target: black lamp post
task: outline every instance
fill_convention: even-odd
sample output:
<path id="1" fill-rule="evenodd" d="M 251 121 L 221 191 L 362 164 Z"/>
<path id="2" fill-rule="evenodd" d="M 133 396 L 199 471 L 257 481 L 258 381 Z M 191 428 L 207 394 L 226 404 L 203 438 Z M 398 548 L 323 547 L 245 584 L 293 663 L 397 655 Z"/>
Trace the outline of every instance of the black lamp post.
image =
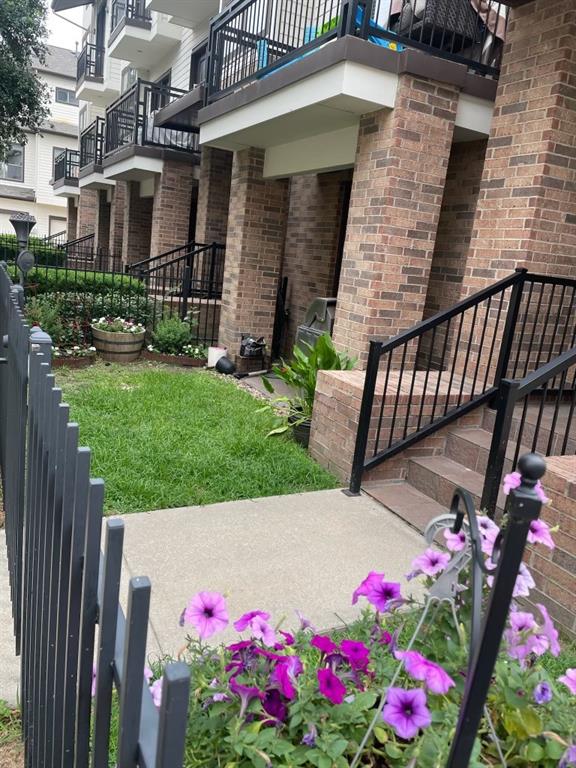
<path id="1" fill-rule="evenodd" d="M 24 287 L 26 276 L 35 263 L 34 255 L 27 249 L 30 231 L 32 230 L 36 223 L 35 217 L 28 213 L 15 213 L 9 219 L 15 231 L 19 248 L 19 252 L 16 260 L 16 264 L 21 274 L 21 285 Z"/>

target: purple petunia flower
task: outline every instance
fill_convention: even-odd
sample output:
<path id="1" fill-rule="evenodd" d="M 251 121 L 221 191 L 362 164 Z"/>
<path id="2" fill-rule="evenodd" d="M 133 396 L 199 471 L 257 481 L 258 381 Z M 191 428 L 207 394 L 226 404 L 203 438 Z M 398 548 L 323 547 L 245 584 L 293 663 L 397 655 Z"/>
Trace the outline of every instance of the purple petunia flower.
<path id="1" fill-rule="evenodd" d="M 255 616 L 250 622 L 249 626 L 252 636 L 257 639 L 260 639 L 263 643 L 269 647 L 273 647 L 276 643 L 276 636 L 274 630 L 262 616 Z"/>
<path id="2" fill-rule="evenodd" d="M 571 745 L 566 751 L 560 761 L 558 768 L 573 768 L 576 764 L 576 745 Z"/>
<path id="3" fill-rule="evenodd" d="M 509 616 L 510 626 L 516 632 L 530 631 L 536 628 L 537 624 L 533 614 L 529 612 L 515 611 L 511 611 Z"/>
<path id="4" fill-rule="evenodd" d="M 568 687 L 571 693 L 576 696 L 576 668 L 570 668 L 566 670 L 565 674 L 559 677 L 558 680 Z"/>
<path id="5" fill-rule="evenodd" d="M 454 533 L 448 529 L 445 529 L 443 534 L 446 542 L 446 546 L 448 550 L 455 552 L 461 551 L 465 548 L 467 539 L 464 530 Z"/>
<path id="6" fill-rule="evenodd" d="M 556 547 L 551 535 L 549 526 L 542 520 L 537 519 L 530 522 L 529 531 L 527 539 L 529 543 L 534 544 L 540 543 L 552 550 Z"/>
<path id="7" fill-rule="evenodd" d="M 406 672 L 415 680 L 424 681 L 427 687 L 432 693 L 439 694 L 446 694 L 450 688 L 454 686 L 455 682 L 445 671 L 440 665 L 428 660 L 418 652 L 414 651 L 397 651 L 395 654 L 396 658 L 403 660 Z"/>
<path id="8" fill-rule="evenodd" d="M 239 619 L 235 621 L 233 625 L 235 629 L 239 632 L 244 631 L 251 623 L 253 619 L 259 617 L 266 621 L 270 619 L 270 614 L 266 612 L 258 610 L 254 610 L 246 613 L 242 615 Z"/>
<path id="9" fill-rule="evenodd" d="M 193 597 L 184 612 L 184 619 L 185 623 L 192 624 L 196 629 L 199 635 L 200 639 L 207 639 L 216 633 L 225 629 L 228 624 L 228 616 L 225 599 L 220 593 L 214 592 L 201 591 Z"/>
<path id="10" fill-rule="evenodd" d="M 513 594 L 513 598 L 522 597 L 528 597 L 530 593 L 530 590 L 536 586 L 533 578 L 530 572 L 524 563 L 521 563 L 514 587 Z M 488 585 L 492 588 L 494 581 L 494 576 L 490 575 L 486 580 Z"/>
<path id="11" fill-rule="evenodd" d="M 285 631 L 279 630 L 279 634 L 283 635 L 284 641 L 286 646 L 290 646 L 295 644 L 295 640 L 294 636 L 290 633 Z"/>
<path id="12" fill-rule="evenodd" d="M 153 682 L 149 689 L 153 699 L 154 705 L 158 708 L 160 708 L 162 700 L 162 693 L 163 679 L 161 678 Z"/>
<path id="13" fill-rule="evenodd" d="M 286 719 L 288 712 L 287 704 L 284 702 L 280 693 L 277 689 L 272 689 L 267 691 L 263 700 L 263 707 L 266 713 L 272 717 L 278 723 L 283 723 Z"/>
<path id="14" fill-rule="evenodd" d="M 322 635 L 314 635 L 310 641 L 311 645 L 321 651 L 322 654 L 328 654 L 332 653 L 337 650 L 337 646 L 329 637 Z"/>
<path id="15" fill-rule="evenodd" d="M 238 683 L 235 677 L 232 677 L 229 683 L 230 691 L 239 697 L 241 701 L 241 706 L 239 714 L 239 717 L 243 717 L 244 714 L 248 705 L 252 699 L 257 698 L 262 702 L 264 698 L 264 693 L 254 686 L 248 686 Z"/>
<path id="16" fill-rule="evenodd" d="M 481 548 L 483 553 L 488 556 L 491 556 L 493 552 L 495 542 L 500 531 L 498 525 L 492 520 L 486 516 L 478 516 L 478 525 L 481 536 Z"/>
<path id="17" fill-rule="evenodd" d="M 382 714 L 382 719 L 393 728 L 400 738 L 409 740 L 418 734 L 419 730 L 428 727 L 431 723 L 431 716 L 427 704 L 426 693 L 420 689 L 407 690 L 400 688 L 393 687 L 388 690 L 386 702 Z"/>
<path id="18" fill-rule="evenodd" d="M 356 670 L 366 670 L 370 659 L 370 649 L 363 643 L 347 639 L 342 641 L 340 646 L 343 654 L 345 655 L 352 668 Z"/>
<path id="19" fill-rule="evenodd" d="M 551 652 L 553 656 L 559 656 L 561 649 L 559 642 L 559 635 L 547 610 L 543 604 L 535 604 L 541 614 L 543 621 L 542 632 L 549 642 Z"/>
<path id="20" fill-rule="evenodd" d="M 316 726 L 311 722 L 308 726 L 308 731 L 304 735 L 301 741 L 301 744 L 311 747 L 315 747 L 318 734 Z"/>
<path id="21" fill-rule="evenodd" d="M 431 548 L 427 548 L 424 553 L 412 561 L 412 567 L 414 571 L 419 572 L 431 577 L 435 576 L 444 570 L 450 561 L 450 556 L 446 553 L 439 552 Z"/>
<path id="22" fill-rule="evenodd" d="M 301 611 L 297 610 L 295 612 L 299 620 L 300 624 L 300 630 L 304 631 L 309 628 L 312 632 L 316 632 L 316 629 L 310 621 L 303 615 Z"/>
<path id="23" fill-rule="evenodd" d="M 384 612 L 390 609 L 393 604 L 402 601 L 401 591 L 401 587 L 400 583 L 393 582 L 389 582 L 381 580 L 380 582 L 372 582 L 369 590 L 365 598 L 380 612 Z"/>
<path id="24" fill-rule="evenodd" d="M 352 598 L 352 604 L 356 604 L 360 596 L 368 596 L 373 584 L 377 584 L 383 582 L 385 574 L 371 571 L 365 579 L 361 583 L 353 593 Z"/>
<path id="25" fill-rule="evenodd" d="M 93 664 L 92 669 L 91 695 L 93 699 L 96 695 L 97 677 L 97 668 L 96 664 Z"/>
<path id="26" fill-rule="evenodd" d="M 533 693 L 533 697 L 535 702 L 540 705 L 550 702 L 553 696 L 552 690 L 550 686 L 546 681 L 542 681 L 535 686 Z"/>
<path id="27" fill-rule="evenodd" d="M 278 663 L 274 669 L 270 678 L 271 682 L 277 684 L 280 691 L 288 700 L 293 700 L 297 694 L 293 684 L 297 676 L 301 674 L 303 670 L 302 662 L 298 656 L 286 657 L 286 660 Z"/>
<path id="28" fill-rule="evenodd" d="M 320 693 L 327 698 L 334 704 L 341 704 L 346 694 L 346 688 L 344 684 L 337 675 L 336 676 L 330 668 L 317 670 L 317 675 Z"/>
<path id="29" fill-rule="evenodd" d="M 519 472 L 516 471 L 505 475 L 503 482 L 503 491 L 505 495 L 509 495 L 510 491 L 516 489 L 521 485 L 522 477 Z M 543 504 L 547 504 L 549 500 L 546 495 L 540 480 L 538 480 L 534 488 L 540 500 Z"/>

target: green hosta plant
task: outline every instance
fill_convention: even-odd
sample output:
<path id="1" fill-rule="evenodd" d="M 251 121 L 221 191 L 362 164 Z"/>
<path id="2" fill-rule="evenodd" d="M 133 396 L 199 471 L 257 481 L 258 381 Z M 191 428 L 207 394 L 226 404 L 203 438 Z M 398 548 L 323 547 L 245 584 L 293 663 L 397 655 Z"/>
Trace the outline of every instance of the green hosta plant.
<path id="1" fill-rule="evenodd" d="M 285 396 L 275 398 L 260 410 L 274 410 L 276 421 L 274 428 L 267 434 L 271 435 L 283 433 L 290 428 L 311 421 L 318 374 L 319 370 L 352 370 L 356 363 L 356 359 L 336 350 L 329 334 L 323 334 L 313 346 L 305 343 L 305 351 L 297 345 L 293 348 L 293 360 L 288 364 L 283 361 L 272 369 L 273 373 L 294 390 L 295 394 L 289 397 Z M 271 394 L 275 392 L 272 382 L 265 377 L 262 383 Z"/>

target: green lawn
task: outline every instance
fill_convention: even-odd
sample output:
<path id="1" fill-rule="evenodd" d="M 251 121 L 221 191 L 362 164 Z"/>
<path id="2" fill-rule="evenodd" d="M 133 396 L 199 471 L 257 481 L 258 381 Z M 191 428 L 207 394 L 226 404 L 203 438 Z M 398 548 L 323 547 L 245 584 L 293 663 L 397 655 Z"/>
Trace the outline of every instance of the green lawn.
<path id="1" fill-rule="evenodd" d="M 57 381 L 71 407 L 71 418 L 79 423 L 81 442 L 93 451 L 92 476 L 102 476 L 106 483 L 106 512 L 127 513 L 337 487 L 336 479 L 314 462 L 304 450 L 287 437 L 264 437 L 272 425 L 268 414 L 256 413 L 261 404 L 249 394 L 239 389 L 235 382 L 204 371 L 182 371 L 152 364 L 125 366 L 98 364 L 82 370 L 57 369 Z"/>

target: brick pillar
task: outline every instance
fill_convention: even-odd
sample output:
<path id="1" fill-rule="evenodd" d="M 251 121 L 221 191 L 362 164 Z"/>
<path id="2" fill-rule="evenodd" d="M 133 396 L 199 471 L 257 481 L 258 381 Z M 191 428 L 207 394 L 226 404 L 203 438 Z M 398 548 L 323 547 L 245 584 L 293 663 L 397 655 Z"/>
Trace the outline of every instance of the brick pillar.
<path id="1" fill-rule="evenodd" d="M 571 0 L 537 0 L 520 7 L 511 9 L 503 61 L 470 251 L 468 255 L 465 293 L 476 291 L 512 272 L 516 266 L 525 266 L 535 272 L 576 277 L 576 142 L 576 7 Z"/>
<path id="2" fill-rule="evenodd" d="M 149 258 L 150 254 L 151 231 L 152 223 L 153 197 L 140 197 L 140 187 L 139 182 L 129 181 L 127 187 L 126 204 L 124 210 L 124 218 L 122 252 L 122 263 L 129 264 Z"/>
<path id="3" fill-rule="evenodd" d="M 403 75 L 399 78 L 395 108 L 365 115 L 361 118 L 334 334 L 334 341 L 340 348 L 358 356 L 360 366 L 365 365 L 369 338 L 385 339 L 413 325 L 422 319 L 453 133 L 459 89 L 410 75 Z"/>
<path id="4" fill-rule="evenodd" d="M 288 279 L 288 294 L 289 322 L 284 336 L 283 354 L 289 357 L 294 343 L 298 326 L 303 323 L 307 309 L 314 298 L 334 296 L 334 285 L 345 183 L 351 180 L 352 170 L 338 172 L 292 177 L 290 181 L 290 197 L 282 275 Z"/>
<path id="5" fill-rule="evenodd" d="M 95 233 L 98 204 L 98 190 L 81 188 L 79 197 L 77 219 L 77 237 L 81 237 Z"/>
<path id="6" fill-rule="evenodd" d="M 248 148 L 235 153 L 232 172 L 227 246 L 223 288 L 219 339 L 221 343 L 229 348 L 229 355 L 241 368 L 244 363 L 237 358 L 242 332 L 250 332 L 258 336 L 264 336 L 270 351 L 274 320 L 277 290 L 283 252 L 288 208 L 288 180 L 267 180 L 263 178 L 264 150 Z"/>
<path id="7" fill-rule="evenodd" d="M 112 190 L 112 197 L 110 215 L 109 250 L 112 255 L 120 255 L 122 251 L 125 212 L 127 193 L 127 182 L 118 180 Z"/>
<path id="8" fill-rule="evenodd" d="M 227 236 L 233 154 L 227 151 L 210 147 L 202 147 L 195 240 L 200 243 L 207 243 L 216 242 L 225 244 Z"/>
<path id="9" fill-rule="evenodd" d="M 67 200 L 67 240 L 74 240 L 77 236 L 77 219 L 78 213 L 77 198 L 68 197 Z"/>
<path id="10" fill-rule="evenodd" d="M 107 198 L 107 194 L 106 190 L 98 190 L 98 204 L 96 212 L 95 231 L 95 247 L 107 253 L 109 248 L 110 226 L 111 205 Z"/>
<path id="11" fill-rule="evenodd" d="M 177 247 L 184 245 L 189 241 L 190 215 L 192 188 L 196 183 L 194 175 L 194 164 L 182 161 L 165 160 L 162 173 L 156 177 L 153 204 L 150 255 L 155 256 Z"/>

